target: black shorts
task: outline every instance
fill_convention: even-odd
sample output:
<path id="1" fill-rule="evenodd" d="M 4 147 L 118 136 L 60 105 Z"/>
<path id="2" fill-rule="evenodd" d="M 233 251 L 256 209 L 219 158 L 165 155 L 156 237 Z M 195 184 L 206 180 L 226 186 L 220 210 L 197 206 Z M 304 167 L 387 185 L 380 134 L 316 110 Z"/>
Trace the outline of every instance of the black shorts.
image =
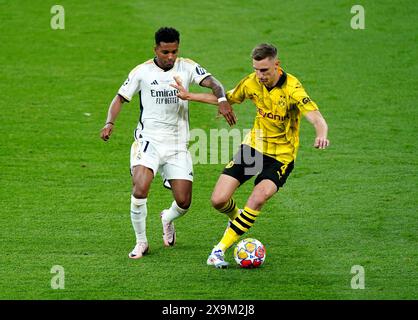
<path id="1" fill-rule="evenodd" d="M 237 179 L 241 185 L 254 176 L 257 176 L 253 184 L 256 185 L 263 180 L 266 179 L 270 180 L 275 183 L 278 189 L 283 186 L 294 167 L 294 161 L 288 164 L 284 164 L 273 158 L 265 155 L 257 151 L 253 148 L 247 145 L 242 144 L 239 151 L 234 156 L 224 169 L 222 173 L 231 176 Z"/>

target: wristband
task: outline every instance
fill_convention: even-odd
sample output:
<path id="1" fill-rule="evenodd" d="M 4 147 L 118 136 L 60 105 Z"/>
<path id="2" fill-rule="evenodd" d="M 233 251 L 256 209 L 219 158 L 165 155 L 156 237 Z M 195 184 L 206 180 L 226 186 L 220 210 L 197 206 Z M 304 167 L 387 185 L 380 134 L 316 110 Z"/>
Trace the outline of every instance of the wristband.
<path id="1" fill-rule="evenodd" d="M 114 123 L 112 122 L 108 122 L 104 125 L 110 124 L 114 125 Z"/>
<path id="2" fill-rule="evenodd" d="M 226 97 L 222 97 L 218 98 L 218 103 L 225 101 L 227 101 Z"/>

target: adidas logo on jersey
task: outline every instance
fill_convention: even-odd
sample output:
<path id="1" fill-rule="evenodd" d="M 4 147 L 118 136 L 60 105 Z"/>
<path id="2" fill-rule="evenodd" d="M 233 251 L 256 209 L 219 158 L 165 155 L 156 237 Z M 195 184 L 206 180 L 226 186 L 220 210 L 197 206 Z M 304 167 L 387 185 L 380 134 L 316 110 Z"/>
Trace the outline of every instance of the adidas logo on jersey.
<path id="1" fill-rule="evenodd" d="M 151 85 L 158 85 L 158 84 L 157 80 L 153 80 L 155 81 L 151 82 Z"/>

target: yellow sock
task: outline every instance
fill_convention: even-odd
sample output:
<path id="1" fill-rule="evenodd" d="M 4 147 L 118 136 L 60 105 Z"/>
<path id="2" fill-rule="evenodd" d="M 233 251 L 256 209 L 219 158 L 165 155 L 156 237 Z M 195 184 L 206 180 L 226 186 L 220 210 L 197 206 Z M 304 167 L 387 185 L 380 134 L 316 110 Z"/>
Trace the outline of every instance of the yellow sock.
<path id="1" fill-rule="evenodd" d="M 224 252 L 235 243 L 239 239 L 240 235 L 237 234 L 233 229 L 229 227 L 224 234 L 221 240 L 218 244 L 217 247 L 221 249 Z"/>
<path id="2" fill-rule="evenodd" d="M 223 208 L 218 209 L 218 211 L 227 215 L 231 221 L 234 220 L 239 213 L 239 209 L 237 206 L 235 201 L 231 198 Z"/>
<path id="3" fill-rule="evenodd" d="M 242 235 L 248 231 L 254 223 L 260 212 L 247 207 L 245 207 L 243 211 L 232 221 L 230 225 L 225 232 L 221 240 L 217 246 L 224 252 L 236 242 L 240 237 Z"/>

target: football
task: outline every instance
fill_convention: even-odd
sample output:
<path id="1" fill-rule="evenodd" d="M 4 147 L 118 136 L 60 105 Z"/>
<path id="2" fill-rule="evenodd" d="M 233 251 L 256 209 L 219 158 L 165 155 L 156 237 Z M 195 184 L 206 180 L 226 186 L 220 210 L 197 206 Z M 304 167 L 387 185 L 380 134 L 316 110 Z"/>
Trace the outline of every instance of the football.
<path id="1" fill-rule="evenodd" d="M 234 251 L 234 258 L 236 262 L 240 267 L 245 268 L 256 268 L 261 266 L 265 262 L 266 253 L 264 245 L 258 240 L 253 238 L 247 238 L 242 240 L 235 246 Z"/>

